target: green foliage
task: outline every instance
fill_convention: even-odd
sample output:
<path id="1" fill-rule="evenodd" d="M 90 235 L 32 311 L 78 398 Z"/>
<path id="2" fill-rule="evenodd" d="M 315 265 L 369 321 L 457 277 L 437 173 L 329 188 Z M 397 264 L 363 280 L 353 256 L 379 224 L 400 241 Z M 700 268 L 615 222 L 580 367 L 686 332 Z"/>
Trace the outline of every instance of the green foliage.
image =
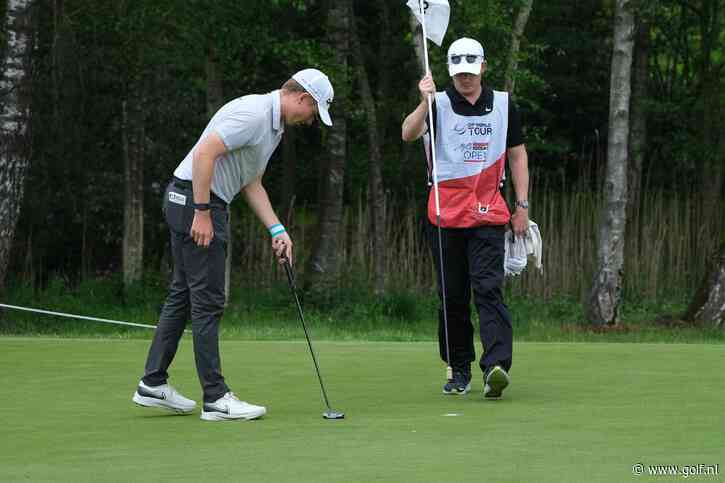
<path id="1" fill-rule="evenodd" d="M 636 294 L 627 294 L 622 309 L 622 324 L 608 332 L 592 332 L 584 317 L 584 308 L 577 298 L 562 294 L 546 297 L 532 297 L 518 294 L 509 287 L 506 294 L 506 301 L 512 312 L 515 339 L 521 341 L 618 341 L 641 342 L 725 342 L 725 332 L 677 324 L 661 325 L 658 320 L 676 318 L 687 306 L 687 297 L 644 298 Z M 362 286 L 336 289 L 323 300 L 303 295 L 302 303 L 306 321 L 316 339 L 344 340 L 429 341 L 437 338 L 438 300 L 434 294 L 399 289 L 381 296 L 374 296 Z M 101 278 L 74 285 L 67 280 L 55 278 L 42 291 L 23 284 L 13 284 L 6 299 L 16 305 L 65 313 L 145 324 L 155 325 L 166 294 L 166 276 L 147 272 L 143 281 L 124 292 L 120 277 Z M 297 309 L 284 279 L 265 288 L 258 284 L 234 285 L 221 325 L 222 335 L 226 339 L 279 340 L 300 339 L 304 337 L 298 318 Z M 65 337 L 105 337 L 148 338 L 150 333 L 147 329 L 123 327 L 96 322 L 9 310 L 0 316 L 0 334 L 26 335 L 41 334 Z M 472 305 L 472 322 L 477 328 L 477 311 Z"/>
<path id="2" fill-rule="evenodd" d="M 381 313 L 386 316 L 402 321 L 407 320 L 415 320 L 423 318 L 433 313 L 433 304 L 421 304 L 420 297 L 417 297 L 410 293 L 400 292 L 395 292 L 384 295 L 380 298 L 379 302 Z"/>
<path id="3" fill-rule="evenodd" d="M 224 100 L 277 88 L 297 69 L 314 65 L 328 71 L 338 92 L 349 89 L 347 160 L 344 197 L 349 213 L 365 203 L 370 157 L 364 115 L 354 74 L 348 87 L 341 84 L 325 24 L 330 1 L 252 0 L 246 2 L 65 0 L 50 8 L 34 8 L 36 30 L 33 54 L 32 125 L 32 157 L 10 270 L 17 279 L 27 279 L 40 288 L 59 275 L 74 284 L 87 278 L 107 278 L 120 268 L 124 192 L 121 123 L 122 102 L 134 93 L 143 96 L 145 148 L 144 185 L 145 259 L 150 272 L 157 271 L 167 256 L 167 232 L 160 215 L 160 198 L 174 168 L 192 147 L 206 123 L 207 57 L 220 65 Z M 515 96 L 521 114 L 533 178 L 542 198 L 554 199 L 574 186 L 587 190 L 599 187 L 606 157 L 612 18 L 612 2 L 588 0 L 581 2 L 535 2 L 521 45 Z M 717 147 L 702 141 L 705 108 L 715 103 L 704 91 L 703 65 L 708 61 L 714 71 L 723 67 L 723 33 L 713 39 L 707 52 L 703 43 L 725 10 L 706 23 L 709 10 L 674 0 L 660 1 L 639 2 L 639 16 L 652 22 L 649 95 L 646 103 L 649 138 L 644 169 L 646 189 L 678 191 L 699 177 L 706 160 Z M 353 8 L 362 43 L 362 55 L 377 104 L 385 189 L 390 196 L 390 212 L 402 224 L 418 225 L 427 191 L 420 145 L 400 142 L 400 123 L 416 103 L 419 68 L 413 51 L 408 9 L 403 2 L 353 1 Z M 501 89 L 517 2 L 452 0 L 450 26 L 441 48 L 429 43 L 431 66 L 440 89 L 450 83 L 444 59 L 449 44 L 461 35 L 477 38 L 484 46 L 488 60 L 487 84 Z M 296 130 L 295 229 L 305 230 L 300 250 L 308 250 L 310 224 L 300 218 L 316 219 L 321 171 L 326 163 L 324 130 L 300 128 Z M 263 237 L 263 232 L 242 202 L 232 205 L 232 227 L 239 240 L 250 244 L 251 225 Z M 273 155 L 264 183 L 275 206 L 281 197 L 283 173 L 280 153 Z M 257 259 L 261 251 L 250 253 L 235 245 L 236 252 Z M 361 290 L 367 290 L 367 275 L 361 275 Z M 591 233 L 579 232 L 583 247 Z M 725 102 L 725 89 L 719 89 L 719 103 Z M 556 227 L 569 221 L 551 217 Z"/>

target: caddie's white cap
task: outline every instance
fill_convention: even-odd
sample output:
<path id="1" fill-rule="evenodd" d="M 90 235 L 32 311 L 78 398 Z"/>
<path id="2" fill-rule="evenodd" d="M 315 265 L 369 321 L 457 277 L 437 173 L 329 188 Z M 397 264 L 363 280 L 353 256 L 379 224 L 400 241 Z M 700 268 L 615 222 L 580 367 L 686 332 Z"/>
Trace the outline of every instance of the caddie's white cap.
<path id="1" fill-rule="evenodd" d="M 332 121 L 328 111 L 334 96 L 334 91 L 328 77 L 323 73 L 316 69 L 310 68 L 299 71 L 291 77 L 302 86 L 317 102 L 319 114 L 322 121 L 327 125 L 332 127 Z"/>
<path id="2" fill-rule="evenodd" d="M 477 41 L 473 39 L 464 37 L 453 42 L 448 49 L 447 59 L 449 72 L 450 76 L 452 77 L 460 73 L 470 73 L 476 75 L 481 74 L 481 66 L 485 59 L 482 45 Z M 457 64 L 452 63 L 452 56 L 462 56 Z M 475 62 L 469 63 L 466 56 L 475 56 Z"/>

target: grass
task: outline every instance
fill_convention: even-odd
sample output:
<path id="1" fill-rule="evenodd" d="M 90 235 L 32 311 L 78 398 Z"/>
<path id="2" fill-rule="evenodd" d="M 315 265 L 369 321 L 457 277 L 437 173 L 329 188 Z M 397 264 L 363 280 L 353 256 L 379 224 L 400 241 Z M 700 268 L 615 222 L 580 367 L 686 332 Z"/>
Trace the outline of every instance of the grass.
<path id="1" fill-rule="evenodd" d="M 661 300 L 625 300 L 622 309 L 622 324 L 610 330 L 594 330 L 586 321 L 583 305 L 576 298 L 567 296 L 539 297 L 523 296 L 510 289 L 506 299 L 513 315 L 515 339 L 520 341 L 601 342 L 620 342 L 725 343 L 725 331 L 681 324 L 659 324 L 657 318 L 683 313 L 687 300 L 682 296 Z M 306 318 L 316 340 L 385 341 L 431 341 L 437 337 L 437 300 L 434 294 L 398 290 L 377 298 L 364 289 L 340 288 L 325 301 L 302 299 Z M 73 286 L 56 279 L 45 289 L 39 292 L 20 285 L 13 286 L 6 299 L 9 304 L 101 318 L 155 325 L 165 296 L 165 282 L 158 277 L 148 279 L 122 297 L 119 281 L 112 278 L 89 281 Z M 222 320 L 222 334 L 225 339 L 248 340 L 289 340 L 302 338 L 297 312 L 286 284 L 281 281 L 270 286 L 234 288 L 233 296 Z M 0 335 L 41 335 L 63 337 L 148 338 L 152 335 L 148 330 L 107 325 L 100 323 L 8 310 L 0 318 Z"/>
<path id="2" fill-rule="evenodd" d="M 5 415 L 0 446 L 0 481 L 161 481 L 330 482 L 383 481 L 387 482 L 490 481 L 630 481 L 635 463 L 683 465 L 724 464 L 725 442 L 722 437 L 725 375 L 721 369 L 725 346 L 696 344 L 516 343 L 512 385 L 501 401 L 482 401 L 480 376 L 475 376 L 473 392 L 462 398 L 441 395 L 443 369 L 434 343 L 381 343 L 319 342 L 316 347 L 333 406 L 347 413 L 344 421 L 323 421 L 319 389 L 305 344 L 299 341 L 257 342 L 225 340 L 221 347 L 227 382 L 246 400 L 267 405 L 269 413 L 262 421 L 242 423 L 206 423 L 195 415 L 181 416 L 133 406 L 129 400 L 142 368 L 149 341 L 132 340 L 1 337 L 0 362 L 0 385 L 7 389 L 0 401 L 0 412 Z M 183 340 L 172 370 L 172 382 L 189 397 L 200 396 L 188 338 Z"/>

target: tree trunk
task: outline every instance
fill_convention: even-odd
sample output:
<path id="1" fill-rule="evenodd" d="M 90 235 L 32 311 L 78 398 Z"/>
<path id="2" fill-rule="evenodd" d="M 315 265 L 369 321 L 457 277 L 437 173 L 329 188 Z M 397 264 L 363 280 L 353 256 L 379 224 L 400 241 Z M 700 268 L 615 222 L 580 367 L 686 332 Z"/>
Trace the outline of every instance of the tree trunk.
<path id="1" fill-rule="evenodd" d="M 713 257 L 711 266 L 702 283 L 695 297 L 689 307 L 683 318 L 686 320 L 700 324 L 725 329 L 725 242 L 720 247 L 718 256 Z"/>
<path id="2" fill-rule="evenodd" d="M 145 134 L 143 110 L 144 102 L 139 93 L 138 87 L 132 86 L 127 97 L 122 103 L 122 144 L 124 163 L 125 204 L 124 211 L 123 258 L 123 278 L 125 290 L 131 284 L 140 280 L 143 273 L 143 247 L 144 243 L 143 232 L 144 216 L 143 207 L 144 203 L 143 195 L 144 142 Z"/>
<path id="3" fill-rule="evenodd" d="M 91 258 L 89 251 L 88 240 L 88 204 L 87 202 L 83 204 L 82 226 L 81 243 L 81 280 L 87 280 L 90 274 Z"/>
<path id="4" fill-rule="evenodd" d="M 642 172 L 647 142 L 647 122 L 646 101 L 648 93 L 649 65 L 649 45 L 650 27 L 649 22 L 640 16 L 636 20 L 636 33 L 634 59 L 634 67 L 631 103 L 631 128 L 629 140 L 628 185 L 628 201 L 630 215 L 635 215 L 639 210 L 641 192 Z"/>
<path id="5" fill-rule="evenodd" d="M 327 17 L 327 26 L 329 34 L 329 41 L 333 54 L 331 63 L 337 67 L 334 78 L 335 98 L 330 110 L 334 125 L 328 129 L 329 134 L 327 139 L 328 155 L 327 169 L 320 173 L 324 183 L 323 195 L 320 199 L 320 220 L 318 228 L 318 237 L 314 245 L 307 269 L 307 277 L 305 287 L 308 291 L 324 296 L 337 283 L 339 272 L 339 240 L 343 215 L 343 195 L 345 168 L 347 126 L 345 105 L 348 87 L 347 69 L 348 65 L 349 42 L 350 0 L 342 0 L 332 4 Z"/>
<path id="6" fill-rule="evenodd" d="M 377 103 L 378 125 L 381 126 L 395 125 L 399 124 L 398 114 L 392 109 L 386 108 L 390 97 L 388 96 L 398 95 L 397 92 L 391 93 L 392 78 L 396 75 L 395 68 L 397 65 L 391 56 L 383 55 L 378 55 L 376 58 L 377 90 L 376 95 Z M 389 0 L 378 0 L 377 4 L 379 11 L 379 52 L 388 52 L 393 50 L 397 41 L 392 32 L 390 8 L 391 6 Z M 385 129 L 379 130 L 381 137 L 382 152 L 386 152 L 385 147 L 386 142 Z M 400 145 L 399 139 L 396 135 L 394 146 Z"/>
<path id="7" fill-rule="evenodd" d="M 26 136 L 28 131 L 29 115 L 29 91 L 30 87 L 29 58 L 31 52 L 30 21 L 30 0 L 7 0 L 4 29 L 7 40 L 3 62 L 0 68 L 0 295 L 4 293 L 5 283 L 13 241 L 23 199 L 24 182 L 29 163 L 29 153 Z"/>
<path id="8" fill-rule="evenodd" d="M 207 51 L 206 67 L 205 65 L 207 83 L 206 88 L 206 103 L 207 117 L 209 120 L 224 103 L 222 76 L 221 68 L 216 59 L 216 55 L 214 49 L 210 46 Z"/>
<path id="9" fill-rule="evenodd" d="M 285 225 L 291 223 L 291 215 L 296 193 L 296 153 L 295 140 L 296 132 L 293 126 L 285 126 L 282 142 L 283 173 L 282 188 L 282 207 L 281 216 Z"/>
<path id="10" fill-rule="evenodd" d="M 510 93 L 514 93 L 515 81 L 514 77 L 517 67 L 518 59 L 518 55 L 520 48 L 520 42 L 528 20 L 533 4 L 533 0 L 524 0 L 517 12 L 511 36 L 511 43 L 505 75 L 505 90 Z"/>
<path id="11" fill-rule="evenodd" d="M 421 77 L 426 74 L 426 70 L 424 48 L 422 34 L 422 26 L 415 16 L 411 12 L 409 16 L 409 21 L 411 29 L 413 42 L 414 42 L 414 49 L 420 66 L 420 70 L 422 73 Z"/>
<path id="12" fill-rule="evenodd" d="M 222 105 L 224 101 L 222 75 L 221 67 L 216 60 L 215 50 L 210 45 L 207 49 L 206 67 L 206 101 L 207 119 L 210 120 Z M 231 273 L 233 246 L 231 223 L 231 212 L 228 217 L 227 232 L 227 248 L 225 262 L 225 308 L 228 304 L 231 287 Z"/>
<path id="13" fill-rule="evenodd" d="M 369 147 L 369 177 L 368 190 L 370 227 L 372 234 L 373 277 L 375 294 L 381 295 L 385 289 L 385 255 L 386 251 L 385 236 L 385 196 L 381 171 L 382 158 L 375 100 L 372 94 L 366 68 L 362 49 L 358 35 L 355 17 L 351 14 L 350 31 L 350 37 L 362 103 L 366 114 L 366 124 Z"/>
<path id="14" fill-rule="evenodd" d="M 51 64 L 53 111 L 53 119 L 57 127 L 60 127 L 60 95 L 61 83 L 59 79 L 61 72 L 61 64 L 59 42 L 60 44 L 60 26 L 64 13 L 64 4 L 63 0 L 53 0 L 53 39 L 51 49 Z"/>
<path id="15" fill-rule="evenodd" d="M 598 255 L 599 268 L 595 276 L 591 293 L 588 315 L 591 322 L 595 324 L 615 324 L 618 320 L 623 278 L 623 267 L 626 220 L 627 185 L 627 164 L 629 125 L 629 106 L 630 102 L 634 20 L 631 8 L 631 0 L 616 0 L 610 86 L 610 102 L 607 165 L 605 185 L 606 202 L 601 222 Z"/>
<path id="16" fill-rule="evenodd" d="M 25 260 L 24 261 L 23 276 L 25 280 L 29 281 L 30 286 L 35 286 L 36 279 L 35 270 L 35 266 L 33 256 L 33 238 L 32 225 L 30 231 L 27 237 L 26 248 Z"/>
<path id="17" fill-rule="evenodd" d="M 703 220 L 711 220 L 714 216 L 718 216 L 718 207 L 720 202 L 723 171 L 722 160 L 719 156 L 719 150 L 718 145 L 723 142 L 722 138 L 721 107 L 721 81 L 722 61 L 717 61 L 721 56 L 721 50 L 719 46 L 721 32 L 720 15 L 719 11 L 720 1 L 707 1 L 702 4 L 700 33 L 702 56 L 700 68 L 700 78 L 702 83 L 701 100 L 703 108 L 702 128 L 703 142 L 703 157 L 702 182 L 704 198 L 704 205 L 702 209 Z"/>

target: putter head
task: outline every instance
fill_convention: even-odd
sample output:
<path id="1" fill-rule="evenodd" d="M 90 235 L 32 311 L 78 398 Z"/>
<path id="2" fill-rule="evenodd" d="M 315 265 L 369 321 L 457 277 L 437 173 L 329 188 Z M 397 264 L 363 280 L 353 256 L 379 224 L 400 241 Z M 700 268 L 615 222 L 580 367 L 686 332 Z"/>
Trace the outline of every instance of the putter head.
<path id="1" fill-rule="evenodd" d="M 345 416 L 344 413 L 331 410 L 330 410 L 323 413 L 323 417 L 324 419 L 333 420 L 339 420 L 344 419 Z"/>

